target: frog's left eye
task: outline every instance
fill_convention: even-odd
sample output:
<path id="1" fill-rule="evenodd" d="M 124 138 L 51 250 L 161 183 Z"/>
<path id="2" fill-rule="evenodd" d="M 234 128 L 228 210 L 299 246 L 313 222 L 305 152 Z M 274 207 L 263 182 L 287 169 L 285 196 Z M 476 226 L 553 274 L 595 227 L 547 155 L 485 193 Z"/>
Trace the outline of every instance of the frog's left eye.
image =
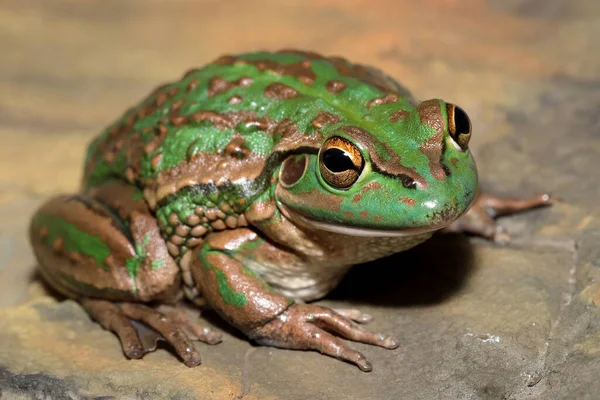
<path id="1" fill-rule="evenodd" d="M 330 137 L 322 146 L 319 153 L 319 162 L 321 175 L 328 184 L 338 189 L 347 189 L 357 180 L 364 166 L 364 160 L 361 153 L 353 143 L 341 137 Z"/>
<path id="2" fill-rule="evenodd" d="M 448 125 L 448 129 L 451 137 L 461 150 L 466 150 L 471 136 L 471 123 L 470 119 L 464 110 L 459 107 L 452 104 L 447 104 Z"/>

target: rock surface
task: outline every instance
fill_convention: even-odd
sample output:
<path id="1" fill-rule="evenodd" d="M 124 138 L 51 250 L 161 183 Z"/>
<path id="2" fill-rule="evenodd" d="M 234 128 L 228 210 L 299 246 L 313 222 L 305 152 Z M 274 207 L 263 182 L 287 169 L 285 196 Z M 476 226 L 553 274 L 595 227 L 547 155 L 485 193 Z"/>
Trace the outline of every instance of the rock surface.
<path id="1" fill-rule="evenodd" d="M 126 2 L 31 1 L 5 0 L 0 7 L 0 138 L 0 398 L 87 399 L 442 399 L 598 399 L 600 388 L 600 194 L 598 163 L 600 152 L 600 4 L 595 0 L 424 0 L 257 2 L 130 1 Z M 225 330 L 225 341 L 217 346 L 199 345 L 204 364 L 190 370 L 165 348 L 132 362 L 123 358 L 116 338 L 93 323 L 76 303 L 54 298 L 38 280 L 26 236 L 29 215 L 52 193 L 77 190 L 85 145 L 103 126 L 161 82 L 178 78 L 186 69 L 203 64 L 224 53 L 287 47 L 310 49 L 378 66 L 399 79 L 420 98 L 440 97 L 461 105 L 472 117 L 475 131 L 472 143 L 484 188 L 494 193 L 524 196 L 548 190 L 565 201 L 551 208 L 503 219 L 502 224 L 512 233 L 513 243 L 504 247 L 461 236 L 438 236 L 412 251 L 356 268 L 322 304 L 358 308 L 374 315 L 373 330 L 398 335 L 403 345 L 394 352 L 356 344 L 374 363 L 374 372 L 366 374 L 349 365 L 309 352 L 298 352 L 253 346 L 209 314 L 208 321 Z"/>

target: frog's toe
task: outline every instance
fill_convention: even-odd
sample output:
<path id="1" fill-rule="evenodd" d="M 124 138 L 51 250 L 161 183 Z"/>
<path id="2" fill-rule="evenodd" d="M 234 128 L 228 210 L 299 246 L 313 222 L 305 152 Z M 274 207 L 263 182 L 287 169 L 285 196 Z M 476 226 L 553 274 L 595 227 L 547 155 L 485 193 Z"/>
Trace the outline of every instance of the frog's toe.
<path id="1" fill-rule="evenodd" d="M 326 329 L 337 333 L 344 338 L 355 341 L 378 346 L 390 349 L 396 349 L 399 345 L 399 341 L 393 337 L 374 333 L 364 330 L 336 312 L 323 307 L 321 312 L 313 313 L 312 317 L 314 318 L 316 324 Z"/>
<path id="2" fill-rule="evenodd" d="M 131 322 L 121 311 L 115 304 L 109 301 L 90 299 L 83 299 L 81 303 L 91 317 L 95 320 L 104 328 L 115 333 L 119 339 L 124 353 L 127 358 L 134 359 L 138 359 L 142 357 L 146 351 L 145 350 L 135 328 Z"/>
<path id="3" fill-rule="evenodd" d="M 517 213 L 540 207 L 550 206 L 556 203 L 558 199 L 548 194 L 542 194 L 524 199 L 511 197 L 507 198 L 482 193 L 477 196 L 472 208 L 479 208 L 485 211 L 493 218 Z"/>
<path id="4" fill-rule="evenodd" d="M 337 313 L 353 321 L 358 323 L 365 324 L 370 322 L 374 319 L 370 314 L 364 313 L 357 309 L 342 309 L 334 308 L 333 310 Z"/>

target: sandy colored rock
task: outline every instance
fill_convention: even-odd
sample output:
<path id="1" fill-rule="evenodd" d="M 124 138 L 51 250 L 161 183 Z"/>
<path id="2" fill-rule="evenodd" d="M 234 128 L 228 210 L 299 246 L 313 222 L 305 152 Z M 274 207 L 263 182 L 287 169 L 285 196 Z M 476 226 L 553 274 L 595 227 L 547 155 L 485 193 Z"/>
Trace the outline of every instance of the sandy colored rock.
<path id="1" fill-rule="evenodd" d="M 600 3 L 596 0 L 475 0 L 247 2 L 211 2 L 135 0 L 125 2 L 31 1 L 6 0 L 0 7 L 0 140 L 0 393 L 2 398 L 102 399 L 442 399 L 595 399 L 600 391 L 600 193 L 598 159 L 600 152 Z M 356 344 L 373 362 L 374 371 L 366 375 L 354 367 L 314 353 L 253 346 L 208 313 L 209 322 L 225 331 L 222 345 L 198 345 L 204 365 L 190 370 L 164 347 L 140 360 L 125 360 L 115 336 L 93 323 L 76 303 L 52 298 L 35 274 L 35 263 L 27 242 L 27 221 L 37 206 L 53 194 L 77 190 L 86 144 L 106 125 L 160 83 L 178 78 L 186 71 L 226 53 L 293 47 L 308 49 L 378 66 L 399 80 L 420 99 L 440 97 L 460 105 L 469 113 L 475 129 L 471 143 L 484 189 L 497 194 L 527 196 L 548 190 L 564 199 L 554 207 L 501 220 L 514 239 L 506 248 L 462 236 L 438 236 L 409 252 L 357 267 L 322 304 L 358 308 L 374 316 L 371 329 L 400 337 L 401 347 L 392 351 Z"/>

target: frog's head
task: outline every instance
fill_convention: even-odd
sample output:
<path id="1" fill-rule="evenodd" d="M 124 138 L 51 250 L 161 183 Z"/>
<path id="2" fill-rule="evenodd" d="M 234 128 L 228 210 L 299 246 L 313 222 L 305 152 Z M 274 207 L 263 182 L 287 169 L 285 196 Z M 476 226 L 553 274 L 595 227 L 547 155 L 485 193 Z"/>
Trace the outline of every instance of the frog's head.
<path id="1" fill-rule="evenodd" d="M 475 197 L 477 185 L 476 167 L 468 147 L 471 131 L 471 123 L 466 113 L 459 107 L 436 99 L 423 102 L 411 111 L 398 109 L 370 115 L 375 128 L 359 127 L 343 121 L 331 126 L 323 133 L 324 139 L 317 153 L 292 155 L 283 161 L 275 194 L 281 209 L 287 216 L 321 229 L 358 236 L 388 236 L 411 235 L 443 228 L 467 211 Z"/>

